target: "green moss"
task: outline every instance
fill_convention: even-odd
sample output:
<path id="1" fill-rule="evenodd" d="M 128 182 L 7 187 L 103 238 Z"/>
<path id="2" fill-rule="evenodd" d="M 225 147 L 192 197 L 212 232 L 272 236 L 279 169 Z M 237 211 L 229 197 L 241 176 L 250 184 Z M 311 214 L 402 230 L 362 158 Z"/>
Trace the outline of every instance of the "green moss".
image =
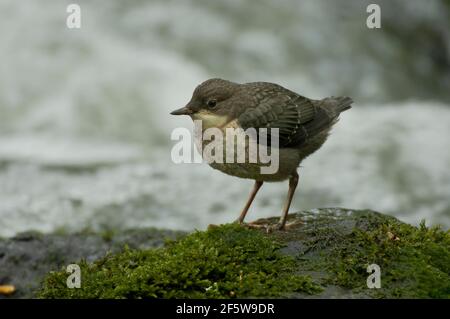
<path id="1" fill-rule="evenodd" d="M 49 273 L 38 295 L 42 298 L 200 298 L 265 297 L 303 297 L 307 294 L 320 294 L 323 298 L 355 297 L 396 298 L 450 298 L 450 232 L 435 227 L 427 228 L 423 223 L 418 227 L 407 225 L 394 218 L 371 211 L 358 211 L 334 208 L 318 210 L 291 215 L 290 220 L 302 219 L 307 222 L 286 232 L 276 232 L 269 235 L 232 224 L 213 228 L 203 232 L 196 232 L 176 241 L 168 242 L 164 248 L 145 250 L 126 249 L 121 253 L 107 256 L 92 264 L 80 262 L 82 273 L 82 289 L 67 289 L 66 284 L 67 275 L 64 271 Z M 381 289 L 367 289 L 367 266 L 376 263 L 381 269 Z M 343 288 L 336 291 L 335 286 Z"/>
<path id="2" fill-rule="evenodd" d="M 212 228 L 205 232 L 196 232 L 178 241 L 169 243 L 166 247 L 160 249 L 142 250 L 125 249 L 122 253 L 107 256 L 91 265 L 83 260 L 80 264 L 82 277 L 82 287 L 78 289 L 70 289 L 66 287 L 67 274 L 64 270 L 48 274 L 38 295 L 42 298 L 219 298 L 242 297 L 276 297 L 285 296 L 295 292 L 302 292 L 312 294 L 320 292 L 322 288 L 312 281 L 311 277 L 296 274 L 297 266 L 294 258 L 280 254 L 280 243 L 258 231 L 247 229 L 233 224 Z"/>
<path id="3" fill-rule="evenodd" d="M 367 277 L 367 266 L 372 263 L 378 264 L 381 268 L 384 289 L 377 291 L 377 296 L 389 297 L 450 298 L 450 236 L 437 228 L 427 229 L 423 224 L 419 229 L 405 224 L 395 224 L 387 223 L 373 230 L 364 232 L 360 230 L 353 232 L 346 246 L 335 254 L 335 259 L 339 261 L 336 268 L 337 282 L 342 285 L 356 288 L 361 287 L 362 279 Z"/>
<path id="4" fill-rule="evenodd" d="M 325 229 L 322 234 L 309 244 L 309 250 L 320 250 L 319 258 L 312 260 L 302 260 L 303 266 L 318 271 L 326 271 L 328 275 L 322 284 L 332 284 L 352 289 L 353 292 L 363 291 L 376 298 L 450 298 L 450 231 L 444 231 L 437 227 L 427 228 L 423 222 L 418 228 L 402 223 L 395 219 L 375 215 L 355 214 L 354 218 L 357 226 L 350 233 L 330 233 L 330 229 Z M 368 276 L 367 267 L 371 264 L 378 264 L 381 269 L 381 289 L 368 289 L 366 282 Z"/>

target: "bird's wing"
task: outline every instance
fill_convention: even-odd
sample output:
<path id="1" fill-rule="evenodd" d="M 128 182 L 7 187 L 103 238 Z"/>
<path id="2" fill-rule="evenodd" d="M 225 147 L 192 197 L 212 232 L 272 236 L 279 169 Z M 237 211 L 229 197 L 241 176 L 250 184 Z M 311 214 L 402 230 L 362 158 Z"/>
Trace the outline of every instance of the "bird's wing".
<path id="1" fill-rule="evenodd" d="M 279 92 L 278 94 L 264 97 L 260 102 L 257 107 L 247 109 L 239 116 L 238 120 L 243 129 L 252 128 L 279 128 L 279 145 L 282 147 L 291 147 L 300 146 L 332 124 L 335 120 L 341 110 L 334 107 L 339 104 L 337 99 L 331 98 L 318 101 L 309 99 L 287 90 L 284 92 Z"/>

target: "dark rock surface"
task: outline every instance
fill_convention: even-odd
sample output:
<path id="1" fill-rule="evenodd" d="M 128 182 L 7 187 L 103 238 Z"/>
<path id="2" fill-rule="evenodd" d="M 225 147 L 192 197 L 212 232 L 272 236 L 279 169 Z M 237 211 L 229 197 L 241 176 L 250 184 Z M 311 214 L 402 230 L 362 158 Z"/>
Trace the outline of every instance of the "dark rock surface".
<path id="1" fill-rule="evenodd" d="M 418 227 L 405 224 L 390 216 L 368 210 L 355 210 L 339 208 L 326 208 L 300 212 L 289 216 L 288 223 L 292 226 L 286 231 L 274 231 L 267 235 L 282 243 L 280 252 L 295 260 L 298 275 L 310 277 L 314 284 L 322 287 L 321 292 L 295 291 L 285 295 L 291 298 L 450 298 L 450 232 L 434 227 L 428 228 L 423 224 Z M 69 264 L 76 263 L 82 259 L 92 262 L 102 258 L 108 252 L 114 253 L 122 251 L 125 245 L 132 249 L 139 250 L 164 246 L 166 239 L 176 239 L 185 237 L 186 233 L 167 230 L 147 229 L 137 229 L 115 233 L 98 233 L 86 232 L 75 234 L 43 234 L 28 232 L 9 239 L 0 239 L 0 285 L 14 285 L 17 291 L 7 298 L 31 298 L 35 297 L 45 275 L 51 271 L 60 271 Z M 367 267 L 372 264 L 379 264 L 382 271 L 382 289 L 368 289 L 366 281 L 368 276 Z M 257 220 L 256 224 L 275 224 L 279 217 Z M 193 249 L 190 245 L 184 245 L 185 249 Z"/>
<path id="2" fill-rule="evenodd" d="M 14 285 L 17 291 L 8 298 L 34 298 L 36 290 L 39 286 L 44 275 L 51 271 L 59 270 L 64 266 L 84 259 L 91 262 L 102 257 L 108 252 L 114 253 L 120 251 L 126 245 L 134 249 L 142 249 L 160 247 L 164 245 L 166 239 L 176 239 L 184 233 L 175 231 L 152 229 L 137 229 L 118 233 L 103 233 L 97 234 L 90 232 L 86 232 L 75 234 L 42 234 L 34 232 L 27 232 L 8 239 L 0 239 L 0 285 Z M 0 294 L 0 299 L 5 297 Z"/>

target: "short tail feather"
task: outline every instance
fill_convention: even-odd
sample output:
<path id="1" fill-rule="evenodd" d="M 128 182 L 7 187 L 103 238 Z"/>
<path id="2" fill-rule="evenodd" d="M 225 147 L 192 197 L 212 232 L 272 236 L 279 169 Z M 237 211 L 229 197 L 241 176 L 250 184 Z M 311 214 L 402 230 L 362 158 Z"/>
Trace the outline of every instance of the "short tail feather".
<path id="1" fill-rule="evenodd" d="M 334 100 L 335 104 L 335 109 L 338 113 L 342 112 L 351 108 L 351 103 L 352 105 L 353 101 L 350 97 L 346 97 L 333 97 L 330 99 Z"/>

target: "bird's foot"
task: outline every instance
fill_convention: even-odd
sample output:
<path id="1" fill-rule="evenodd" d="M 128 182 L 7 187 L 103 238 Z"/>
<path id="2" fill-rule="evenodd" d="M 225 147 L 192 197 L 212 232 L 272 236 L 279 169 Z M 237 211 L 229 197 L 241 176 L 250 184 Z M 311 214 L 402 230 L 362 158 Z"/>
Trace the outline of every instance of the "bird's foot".
<path id="1" fill-rule="evenodd" d="M 262 229 L 266 231 L 268 233 L 270 233 L 274 231 L 286 231 L 295 227 L 296 226 L 304 224 L 301 220 L 297 220 L 292 222 L 283 224 L 279 222 L 275 224 L 265 223 L 252 222 L 248 223 L 239 223 L 247 227 L 253 229 Z"/>
<path id="2" fill-rule="evenodd" d="M 257 223 L 247 223 L 243 225 L 251 229 L 259 229 L 263 230 L 267 233 L 271 233 L 276 230 L 280 230 L 281 231 L 285 230 L 285 226 L 281 225 L 280 223 L 274 224 L 267 223 L 263 224 Z"/>
<path id="3" fill-rule="evenodd" d="M 296 220 L 295 220 L 291 222 L 285 224 L 284 229 L 287 230 L 291 229 L 304 224 L 304 222 L 302 220 L 298 219 Z"/>

